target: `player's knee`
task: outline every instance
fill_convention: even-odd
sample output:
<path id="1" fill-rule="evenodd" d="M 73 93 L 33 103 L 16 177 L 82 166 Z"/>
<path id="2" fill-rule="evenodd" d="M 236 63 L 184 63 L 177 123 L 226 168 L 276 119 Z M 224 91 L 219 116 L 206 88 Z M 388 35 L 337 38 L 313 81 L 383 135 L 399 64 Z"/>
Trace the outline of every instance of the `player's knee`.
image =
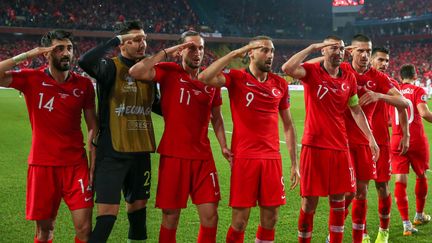
<path id="1" fill-rule="evenodd" d="M 276 214 L 270 214 L 272 215 L 268 215 L 262 216 L 261 222 L 261 226 L 265 228 L 270 229 L 274 228 L 275 225 L 278 220 L 278 215 Z"/>
<path id="2" fill-rule="evenodd" d="M 77 225 L 75 228 L 76 234 L 80 239 L 84 239 L 88 238 L 91 232 L 92 228 L 91 223 L 89 222 L 85 222 L 85 223 Z"/>
<path id="3" fill-rule="evenodd" d="M 48 240 L 53 238 L 53 235 L 54 227 L 53 223 L 38 223 L 37 226 L 37 239 L 41 241 L 48 241 Z"/>
<path id="4" fill-rule="evenodd" d="M 134 212 L 146 207 L 147 201 L 148 200 L 136 200 L 136 201 L 132 203 L 128 203 L 126 204 L 127 206 L 127 212 L 130 213 Z"/>
<path id="5" fill-rule="evenodd" d="M 163 225 L 167 227 L 168 228 L 176 228 L 176 225 L 177 227 L 180 216 L 180 210 L 178 209 L 164 209 L 163 211 L 162 209 L 163 219 Z"/>
<path id="6" fill-rule="evenodd" d="M 203 226 L 210 227 L 215 227 L 217 225 L 218 219 L 218 215 L 217 211 L 215 211 L 201 216 L 200 219 L 201 219 L 201 223 Z"/>
<path id="7" fill-rule="evenodd" d="M 234 219 L 231 226 L 237 231 L 245 231 L 247 224 L 247 219 L 243 218 L 236 218 L 238 219 Z"/>

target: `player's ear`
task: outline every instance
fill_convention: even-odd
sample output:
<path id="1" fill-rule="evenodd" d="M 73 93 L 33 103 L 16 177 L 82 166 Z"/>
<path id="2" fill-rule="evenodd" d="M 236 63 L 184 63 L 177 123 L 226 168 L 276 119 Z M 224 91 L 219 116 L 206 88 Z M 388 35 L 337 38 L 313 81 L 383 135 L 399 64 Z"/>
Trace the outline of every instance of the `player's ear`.
<path id="1" fill-rule="evenodd" d="M 322 56 L 326 55 L 325 54 L 325 51 L 323 47 L 320 51 L 321 51 Z"/>

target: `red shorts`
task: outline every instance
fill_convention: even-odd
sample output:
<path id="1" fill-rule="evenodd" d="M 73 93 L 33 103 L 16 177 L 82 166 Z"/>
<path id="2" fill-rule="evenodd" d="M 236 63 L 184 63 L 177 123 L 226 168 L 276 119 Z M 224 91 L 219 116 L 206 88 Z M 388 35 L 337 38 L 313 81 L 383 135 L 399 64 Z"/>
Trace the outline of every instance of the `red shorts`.
<path id="1" fill-rule="evenodd" d="M 390 156 L 390 149 L 388 145 L 379 145 L 380 153 L 378 161 L 376 163 L 377 178 L 374 180 L 377 182 L 386 182 L 390 181 L 391 177 L 392 171 Z"/>
<path id="2" fill-rule="evenodd" d="M 410 145 L 409 149 L 405 155 L 399 155 L 399 151 L 395 150 L 392 150 L 392 156 L 391 160 L 392 168 L 392 174 L 409 174 L 409 166 L 411 165 L 416 175 L 423 175 L 428 168 L 429 170 L 429 159 L 430 155 L 429 148 L 428 144 L 415 144 Z"/>
<path id="3" fill-rule="evenodd" d="M 351 160 L 353 166 L 355 171 L 356 180 L 367 181 L 377 178 L 377 173 L 376 164 L 371 157 L 373 157 L 369 146 L 365 145 L 356 144 L 354 145 L 350 144 L 349 149 Z"/>
<path id="4" fill-rule="evenodd" d="M 45 166 L 29 165 L 28 169 L 27 184 L 26 220 L 38 220 L 55 219 L 62 197 L 71 211 L 80 209 L 93 207 L 93 193 L 92 189 L 89 185 L 89 180 L 88 165 L 83 163 L 78 165 L 68 166 Z"/>
<path id="5" fill-rule="evenodd" d="M 261 206 L 278 206 L 283 205 L 286 203 L 282 169 L 282 163 L 281 159 L 245 159 L 235 158 L 233 161 L 233 165 L 231 174 L 230 197 L 229 205 L 232 207 L 255 207 L 257 202 Z"/>
<path id="6" fill-rule="evenodd" d="M 356 185 L 354 169 L 351 164 L 350 157 L 348 151 L 343 151 L 320 148 L 303 145 L 301 152 L 300 163 L 300 173 L 301 179 L 300 190 L 301 196 L 324 196 L 342 194 L 348 192 L 356 192 Z"/>
<path id="7" fill-rule="evenodd" d="M 197 205 L 205 203 L 215 203 L 219 201 L 221 197 L 216 168 L 213 160 L 194 160 L 178 158 L 161 155 L 160 159 L 157 191 L 156 200 L 156 207 L 163 209 L 171 209 L 186 208 L 189 195 L 190 195 L 193 203 Z"/>

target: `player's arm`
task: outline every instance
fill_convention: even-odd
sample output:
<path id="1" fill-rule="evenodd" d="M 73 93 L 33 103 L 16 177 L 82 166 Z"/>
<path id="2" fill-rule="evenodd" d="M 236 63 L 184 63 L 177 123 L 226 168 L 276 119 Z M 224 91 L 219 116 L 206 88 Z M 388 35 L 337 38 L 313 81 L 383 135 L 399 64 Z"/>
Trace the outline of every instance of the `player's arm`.
<path id="1" fill-rule="evenodd" d="M 52 46 L 50 47 L 38 47 L 26 52 L 20 54 L 11 58 L 4 60 L 0 62 L 0 86 L 5 87 L 9 87 L 12 81 L 12 75 L 9 71 L 15 66 L 24 61 L 28 59 L 31 59 L 37 56 L 48 52 L 53 50 L 56 46 Z"/>
<path id="2" fill-rule="evenodd" d="M 403 109 L 408 108 L 409 105 L 407 100 L 403 97 L 397 89 L 393 87 L 389 90 L 387 94 L 383 94 L 375 92 L 368 90 L 366 92 L 360 99 L 359 104 L 362 106 L 381 100 L 399 109 Z"/>
<path id="3" fill-rule="evenodd" d="M 376 142 L 368 123 L 365 115 L 359 104 L 355 102 L 355 99 L 359 100 L 358 99 L 356 94 L 355 96 L 351 97 L 350 102 L 349 108 L 354 119 L 357 125 L 361 130 L 363 133 L 367 138 L 369 142 L 369 146 L 371 150 L 373 156 L 373 160 L 376 162 L 378 160 L 379 156 L 379 148 Z"/>
<path id="4" fill-rule="evenodd" d="M 301 79 L 305 77 L 306 75 L 306 71 L 301 65 L 308 56 L 314 52 L 320 50 L 325 47 L 333 45 L 338 44 L 338 42 L 334 43 L 335 42 L 328 42 L 324 43 L 318 43 L 312 44 L 306 48 L 292 56 L 288 61 L 283 64 L 282 69 L 286 74 L 296 79 Z"/>
<path id="5" fill-rule="evenodd" d="M 427 121 L 431 123 L 432 123 L 432 113 L 429 109 L 427 104 L 425 103 L 419 103 L 418 105 L 417 103 L 417 108 L 421 117 Z"/>
<path id="6" fill-rule="evenodd" d="M 220 58 L 214 62 L 198 75 L 198 80 L 208 85 L 216 87 L 221 87 L 226 84 L 225 76 L 221 72 L 232 60 L 239 57 L 243 57 L 245 54 L 254 49 L 257 49 L 263 46 L 258 43 L 252 43 L 232 51 L 226 55 Z"/>
<path id="7" fill-rule="evenodd" d="M 290 155 L 291 164 L 291 168 L 290 177 L 291 184 L 290 188 L 293 189 L 297 186 L 300 180 L 299 168 L 297 158 L 297 143 L 296 132 L 293 120 L 289 109 L 284 109 L 279 111 L 280 116 L 282 120 L 286 144 Z"/>
<path id="8" fill-rule="evenodd" d="M 223 117 L 221 111 L 221 106 L 216 106 L 212 108 L 211 113 L 211 122 L 216 136 L 220 145 L 223 156 L 230 162 L 230 165 L 232 165 L 232 155 L 233 157 L 231 150 L 227 147 L 225 131 Z"/>
<path id="9" fill-rule="evenodd" d="M 401 155 L 405 154 L 408 151 L 410 143 L 410 138 L 409 125 L 408 120 L 407 109 L 398 107 L 396 107 L 398 114 L 399 119 L 399 123 L 401 127 L 403 134 L 402 138 L 398 146 L 398 149 L 401 151 L 400 154 Z"/>
<path id="10" fill-rule="evenodd" d="M 168 58 L 175 58 L 179 56 L 182 50 L 191 46 L 195 44 L 192 42 L 188 42 L 177 45 L 164 49 L 151 56 L 145 58 L 138 62 L 133 66 L 129 69 L 129 73 L 134 79 L 140 80 L 153 81 L 156 75 L 156 71 L 154 67 L 157 63 L 168 60 Z"/>
<path id="11" fill-rule="evenodd" d="M 89 157 L 89 163 L 90 161 L 89 168 L 89 184 L 93 186 L 93 178 L 95 166 L 96 150 L 95 146 L 93 142 L 96 136 L 98 129 L 98 125 L 97 121 L 96 112 L 94 108 L 90 109 L 85 109 L 84 112 L 84 116 L 87 127 L 88 134 L 87 137 L 87 141 Z"/>

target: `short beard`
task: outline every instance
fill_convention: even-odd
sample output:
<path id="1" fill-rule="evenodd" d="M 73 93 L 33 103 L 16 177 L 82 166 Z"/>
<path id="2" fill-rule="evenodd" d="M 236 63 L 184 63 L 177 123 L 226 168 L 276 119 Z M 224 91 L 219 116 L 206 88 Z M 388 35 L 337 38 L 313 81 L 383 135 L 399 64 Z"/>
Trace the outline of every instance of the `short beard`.
<path id="1" fill-rule="evenodd" d="M 266 66 L 264 63 L 264 65 L 256 63 L 258 64 L 256 65 L 258 69 L 262 72 L 270 72 L 271 70 L 271 64 L 270 66 Z"/>
<path id="2" fill-rule="evenodd" d="M 186 61 L 186 65 L 190 67 L 191 69 L 195 69 L 200 68 L 201 64 L 201 62 L 197 65 L 195 65 L 191 62 L 190 61 Z"/>
<path id="3" fill-rule="evenodd" d="M 70 61 L 69 59 L 69 63 L 64 65 L 61 64 L 61 58 L 60 60 L 58 59 L 53 59 L 53 62 L 52 63 L 54 67 L 55 68 L 60 71 L 69 71 L 71 67 L 70 65 Z"/>

